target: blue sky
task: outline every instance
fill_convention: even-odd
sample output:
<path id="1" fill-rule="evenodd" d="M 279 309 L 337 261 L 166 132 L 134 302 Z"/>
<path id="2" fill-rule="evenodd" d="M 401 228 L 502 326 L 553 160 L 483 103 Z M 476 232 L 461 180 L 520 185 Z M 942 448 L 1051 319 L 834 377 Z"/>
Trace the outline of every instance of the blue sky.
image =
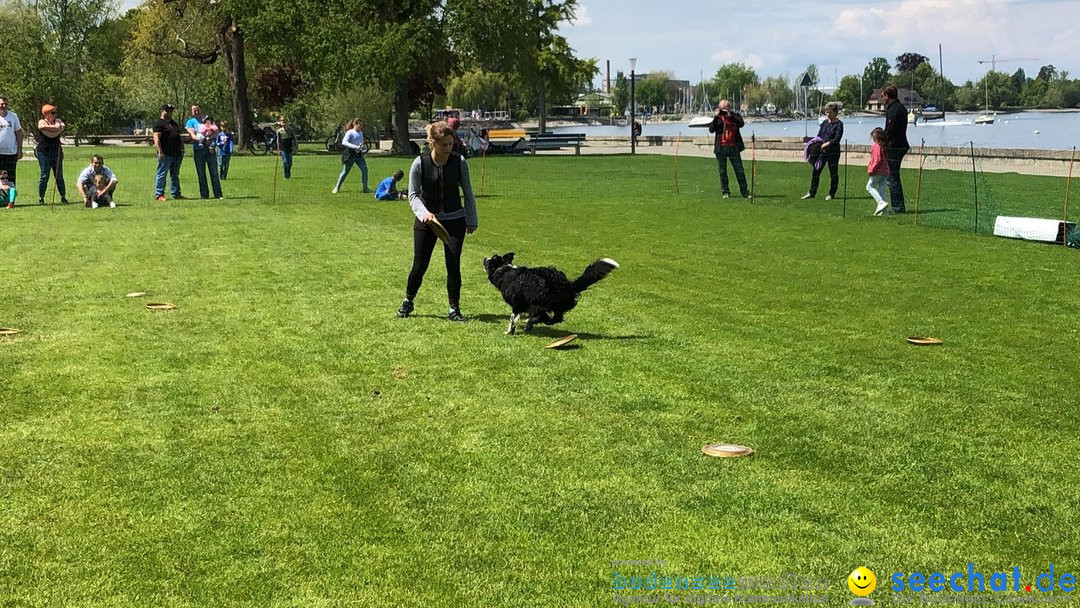
<path id="1" fill-rule="evenodd" d="M 1033 77 L 1042 65 L 1051 64 L 1070 73 L 1070 78 L 1080 78 L 1080 0 L 904 0 L 888 2 L 843 0 L 714 2 L 687 0 L 661 0 L 649 3 L 631 0 L 580 0 L 576 21 L 559 29 L 579 57 L 597 57 L 602 72 L 610 59 L 612 79 L 617 71 L 629 72 L 629 57 L 637 57 L 637 72 L 671 71 L 675 78 L 698 82 L 702 73 L 709 79 L 723 63 L 740 62 L 751 66 L 762 78 L 787 72 L 793 78 L 812 63 L 818 66 L 821 85 L 832 85 L 835 77 L 860 73 L 872 57 L 883 56 L 892 63 L 897 55 L 910 51 L 926 55 L 938 69 L 938 43 L 942 45 L 945 76 L 955 83 L 979 79 L 991 67 L 977 60 L 1025 58 L 997 64 L 997 70 L 1012 74 L 1019 67 Z"/>

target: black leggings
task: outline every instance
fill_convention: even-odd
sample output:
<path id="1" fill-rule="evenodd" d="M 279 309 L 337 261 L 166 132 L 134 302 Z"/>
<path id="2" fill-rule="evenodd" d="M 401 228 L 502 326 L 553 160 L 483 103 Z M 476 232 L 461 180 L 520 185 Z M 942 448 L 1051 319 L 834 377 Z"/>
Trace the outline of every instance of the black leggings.
<path id="1" fill-rule="evenodd" d="M 447 276 L 447 291 L 450 306 L 456 308 L 459 304 L 461 284 L 460 261 L 466 230 L 465 218 L 441 221 L 451 237 L 451 242 L 443 246 Z M 417 295 L 431 259 L 434 248 L 439 239 L 424 223 L 417 220 L 414 223 L 414 250 L 412 266 L 408 278 L 406 297 L 411 300 Z"/>
<path id="2" fill-rule="evenodd" d="M 817 194 L 820 176 L 825 167 L 828 167 L 830 175 L 830 185 L 828 195 L 836 197 L 839 181 L 839 173 L 838 168 L 840 156 L 836 156 L 825 156 L 821 169 L 812 169 L 812 173 L 811 184 L 808 192 L 813 197 Z"/>

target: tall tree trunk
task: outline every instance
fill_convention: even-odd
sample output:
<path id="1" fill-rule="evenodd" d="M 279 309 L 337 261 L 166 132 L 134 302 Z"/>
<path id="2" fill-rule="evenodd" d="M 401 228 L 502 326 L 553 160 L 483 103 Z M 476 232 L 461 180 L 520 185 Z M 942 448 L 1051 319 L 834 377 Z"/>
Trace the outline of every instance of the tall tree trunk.
<path id="1" fill-rule="evenodd" d="M 218 42 L 223 54 L 228 78 L 232 94 L 232 101 L 234 116 L 234 132 L 236 136 L 236 146 L 241 149 L 246 148 L 250 137 L 250 126 L 253 118 L 248 93 L 244 47 L 245 37 L 233 18 L 228 17 L 218 33 Z"/>
<path id="2" fill-rule="evenodd" d="M 403 76 L 398 79 L 397 88 L 394 95 L 393 124 L 393 135 L 392 154 L 410 154 L 409 121 L 409 108 L 410 104 L 409 91 L 409 80 L 407 76 Z"/>

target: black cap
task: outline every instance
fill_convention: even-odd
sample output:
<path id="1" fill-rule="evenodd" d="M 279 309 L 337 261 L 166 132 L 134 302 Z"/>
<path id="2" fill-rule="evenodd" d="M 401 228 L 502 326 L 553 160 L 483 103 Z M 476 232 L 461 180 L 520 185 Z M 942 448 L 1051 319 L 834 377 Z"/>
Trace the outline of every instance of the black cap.
<path id="1" fill-rule="evenodd" d="M 175 108 L 172 104 L 166 103 L 162 105 L 160 109 L 163 111 L 173 111 Z"/>

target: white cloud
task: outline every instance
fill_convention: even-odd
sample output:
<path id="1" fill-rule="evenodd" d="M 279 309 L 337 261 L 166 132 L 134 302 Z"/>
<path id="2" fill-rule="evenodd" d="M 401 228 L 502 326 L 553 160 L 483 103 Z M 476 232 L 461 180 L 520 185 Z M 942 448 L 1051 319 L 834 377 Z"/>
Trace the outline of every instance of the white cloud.
<path id="1" fill-rule="evenodd" d="M 575 16 L 573 20 L 564 22 L 566 27 L 587 27 L 591 25 L 593 21 L 587 7 L 583 4 L 579 4 L 575 10 Z"/>

